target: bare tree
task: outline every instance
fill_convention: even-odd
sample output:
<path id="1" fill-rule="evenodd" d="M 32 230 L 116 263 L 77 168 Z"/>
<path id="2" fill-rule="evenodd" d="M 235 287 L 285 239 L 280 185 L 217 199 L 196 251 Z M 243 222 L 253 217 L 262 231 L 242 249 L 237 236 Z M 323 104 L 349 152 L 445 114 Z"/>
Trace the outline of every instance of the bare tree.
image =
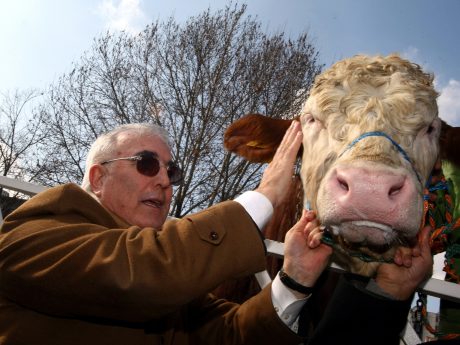
<path id="1" fill-rule="evenodd" d="M 34 105 L 42 94 L 36 90 L 17 91 L 2 93 L 0 95 L 0 172 L 2 176 L 6 176 L 26 181 L 33 180 L 35 176 L 28 173 L 30 165 L 34 165 L 35 161 L 30 159 L 36 146 L 43 138 L 43 133 L 40 128 L 43 124 L 41 114 L 34 114 L 33 109 Z M 12 192 L 8 193 L 0 189 L 2 197 L 1 204 L 4 216 L 18 204 L 17 193 Z M 35 173 L 39 173 L 39 169 L 34 169 Z"/>
<path id="2" fill-rule="evenodd" d="M 248 163 L 224 151 L 222 139 L 224 131 L 232 121 L 249 112 L 265 113 L 275 117 L 288 117 L 297 112 L 314 78 L 323 67 L 317 63 L 317 53 L 305 32 L 294 40 L 285 37 L 283 33 L 271 34 L 262 33 L 258 20 L 245 15 L 246 6 L 230 5 L 223 10 L 213 13 L 208 10 L 180 25 L 172 18 L 162 23 L 153 23 L 135 37 L 122 33 L 117 35 L 108 33 L 95 41 L 93 47 L 75 64 L 72 72 L 63 76 L 51 87 L 49 100 L 40 111 L 46 114 L 48 139 L 42 148 L 46 153 L 47 164 L 53 168 L 41 175 L 40 183 L 53 184 L 70 181 L 79 182 L 83 176 L 84 160 L 89 145 L 99 134 L 121 123 L 138 122 L 155 122 L 165 127 L 170 133 L 174 157 L 185 170 L 185 181 L 176 189 L 171 214 L 181 216 L 190 212 L 233 197 L 243 190 L 254 188 L 259 181 L 261 166 Z"/>

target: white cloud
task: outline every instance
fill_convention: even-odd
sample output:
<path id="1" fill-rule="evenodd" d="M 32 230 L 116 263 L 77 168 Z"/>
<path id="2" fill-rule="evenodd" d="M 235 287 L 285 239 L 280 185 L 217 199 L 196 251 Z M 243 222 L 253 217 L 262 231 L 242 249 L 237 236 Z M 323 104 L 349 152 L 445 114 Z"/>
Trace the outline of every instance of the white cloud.
<path id="1" fill-rule="evenodd" d="M 124 31 L 133 34 L 135 34 L 142 30 L 144 25 L 146 24 L 146 17 L 141 8 L 140 0 L 103 0 L 101 4 L 98 7 L 98 12 L 107 22 L 106 27 L 112 31 Z"/>
<path id="2" fill-rule="evenodd" d="M 419 58 L 419 49 L 415 47 L 411 46 L 410 46 L 400 54 L 402 55 L 400 56 L 404 57 L 404 58 L 414 62 L 418 60 Z"/>
<path id="3" fill-rule="evenodd" d="M 453 126 L 460 126 L 460 82 L 456 80 L 451 79 L 447 86 L 443 87 L 440 91 L 440 95 L 438 99 L 439 115 L 444 121 Z"/>
<path id="4" fill-rule="evenodd" d="M 409 46 L 408 48 L 401 53 L 401 56 L 406 59 L 410 61 L 419 65 L 426 72 L 430 72 L 430 64 L 425 61 L 423 61 L 423 54 L 421 54 L 418 48 L 413 46 Z"/>
<path id="5" fill-rule="evenodd" d="M 446 86 L 440 88 L 440 80 L 436 77 L 434 81 L 435 87 L 440 91 L 440 95 L 438 99 L 439 115 L 444 121 L 453 126 L 460 126 L 460 82 L 451 78 Z M 401 56 L 420 65 L 425 71 L 430 72 L 429 64 L 423 62 L 419 49 L 413 46 L 409 46 L 405 51 L 401 53 Z"/>

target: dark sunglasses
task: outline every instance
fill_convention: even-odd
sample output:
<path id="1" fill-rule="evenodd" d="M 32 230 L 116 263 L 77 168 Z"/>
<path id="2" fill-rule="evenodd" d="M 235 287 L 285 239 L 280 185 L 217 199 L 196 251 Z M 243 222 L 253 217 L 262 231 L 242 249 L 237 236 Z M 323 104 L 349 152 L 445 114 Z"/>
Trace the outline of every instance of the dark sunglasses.
<path id="1" fill-rule="evenodd" d="M 125 160 L 136 161 L 136 167 L 138 172 L 143 175 L 147 176 L 152 177 L 158 174 L 160 167 L 165 167 L 167 171 L 167 174 L 172 185 L 179 185 L 182 180 L 183 176 L 182 170 L 177 164 L 173 162 L 168 162 L 165 166 L 159 159 L 156 153 L 149 151 L 143 151 L 131 157 L 116 158 L 99 163 L 103 165 L 112 162 L 121 160 Z"/>

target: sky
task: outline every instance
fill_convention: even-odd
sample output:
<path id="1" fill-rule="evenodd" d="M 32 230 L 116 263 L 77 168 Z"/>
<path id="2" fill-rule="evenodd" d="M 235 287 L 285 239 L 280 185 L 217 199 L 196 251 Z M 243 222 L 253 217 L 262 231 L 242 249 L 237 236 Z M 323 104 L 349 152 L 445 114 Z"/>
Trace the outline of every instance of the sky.
<path id="1" fill-rule="evenodd" d="M 460 0 L 296 0 L 239 0 L 238 4 L 247 3 L 247 14 L 257 18 L 262 24 L 262 29 L 268 32 L 283 31 L 294 39 L 301 32 L 307 31 L 319 53 L 321 63 L 328 67 L 336 61 L 359 53 L 384 55 L 395 52 L 423 66 L 426 71 L 434 73 L 436 77 L 436 88 L 440 93 L 439 102 L 440 116 L 451 125 L 460 126 L 460 46 L 457 42 L 460 34 Z M 76 62 L 85 51 L 90 49 L 94 39 L 108 31 L 123 30 L 135 34 L 152 22 L 173 16 L 180 22 L 209 8 L 214 11 L 224 8 L 230 1 L 216 0 L 14 0 L 0 0 L 0 93 L 33 88 L 45 88 L 62 74 L 70 70 L 72 62 Z"/>
<path id="2" fill-rule="evenodd" d="M 428 72 L 435 73 L 436 88 L 440 94 L 438 101 L 440 117 L 453 126 L 460 126 L 460 47 L 458 43 L 460 34 L 460 0 L 322 0 L 239 0 L 238 4 L 247 3 L 247 14 L 257 18 L 262 24 L 262 29 L 268 32 L 284 31 L 288 36 L 296 38 L 300 32 L 308 32 L 319 53 L 320 62 L 327 68 L 336 61 L 358 54 L 389 54 L 395 52 L 419 64 Z M 35 88 L 45 88 L 63 74 L 71 70 L 72 62 L 77 62 L 84 52 L 92 46 L 93 40 L 106 32 L 121 30 L 134 34 L 142 30 L 147 24 L 174 16 L 177 21 L 183 22 L 209 8 L 213 11 L 225 8 L 230 2 L 221 0 L 0 0 L 0 93 L 4 93 Z"/>

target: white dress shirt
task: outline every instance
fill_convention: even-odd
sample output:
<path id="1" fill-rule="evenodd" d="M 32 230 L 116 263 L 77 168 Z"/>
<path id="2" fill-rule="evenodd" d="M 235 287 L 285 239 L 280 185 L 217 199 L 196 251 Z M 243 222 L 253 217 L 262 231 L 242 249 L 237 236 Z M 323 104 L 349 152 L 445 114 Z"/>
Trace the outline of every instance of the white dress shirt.
<path id="1" fill-rule="evenodd" d="M 294 331 L 297 331 L 298 325 L 298 317 L 301 309 L 309 298 L 298 299 L 279 279 L 279 274 L 277 274 L 272 283 L 271 290 L 272 303 L 278 315 L 283 322 Z M 242 205 L 251 217 L 259 229 L 263 229 L 273 215 L 273 207 L 270 201 L 261 193 L 253 191 L 247 191 L 234 200 Z"/>

